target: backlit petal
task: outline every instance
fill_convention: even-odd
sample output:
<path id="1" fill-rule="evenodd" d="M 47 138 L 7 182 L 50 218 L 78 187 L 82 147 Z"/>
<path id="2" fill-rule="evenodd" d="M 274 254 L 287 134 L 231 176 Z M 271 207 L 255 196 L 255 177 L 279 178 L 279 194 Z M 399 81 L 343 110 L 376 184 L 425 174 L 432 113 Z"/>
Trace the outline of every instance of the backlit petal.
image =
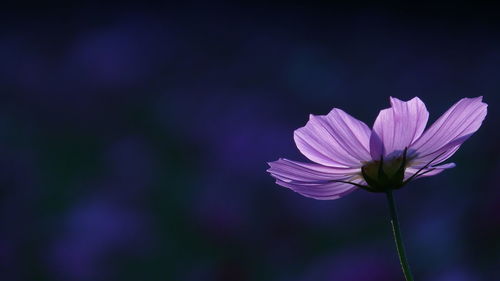
<path id="1" fill-rule="evenodd" d="M 276 181 L 277 184 L 290 189 L 306 197 L 307 197 L 319 200 L 332 200 L 340 198 L 358 189 L 359 188 L 355 186 L 350 184 L 345 183 L 333 182 L 312 183 L 290 182 L 285 182 L 278 179 Z M 354 182 L 362 184 L 363 180 L 358 179 Z"/>
<path id="2" fill-rule="evenodd" d="M 306 157 L 315 162 L 323 165 L 335 167 L 362 167 L 361 161 L 368 161 L 371 159 L 369 153 L 369 139 L 371 131 L 365 124 L 339 109 L 333 109 L 327 116 L 317 116 L 311 115 L 309 120 L 305 126 L 296 130 L 294 134 L 294 139 L 298 148 Z"/>
<path id="3" fill-rule="evenodd" d="M 456 166 L 455 163 L 448 163 L 446 164 L 445 164 L 428 168 L 425 169 L 420 172 L 421 175 L 416 178 L 424 177 L 433 176 L 438 174 L 447 169 L 453 168 Z M 409 178 L 410 177 L 419 171 L 420 168 L 416 167 L 410 167 L 405 170 L 405 179 Z"/>
<path id="4" fill-rule="evenodd" d="M 417 161 L 424 162 L 429 161 L 437 155 L 444 152 L 433 164 L 437 164 L 444 161 L 453 155 L 463 142 L 468 139 L 471 135 L 479 129 L 487 113 L 487 104 L 482 102 L 482 96 L 475 98 L 464 98 L 455 104 L 447 111 L 427 130 L 423 134 L 411 147 L 410 152 L 416 155 Z"/>
<path id="5" fill-rule="evenodd" d="M 391 108 L 381 110 L 374 124 L 372 134 L 370 140 L 370 152 L 373 160 L 378 160 L 383 156 L 399 156 L 402 151 L 420 137 L 427 123 L 429 115 L 424 103 L 417 97 L 405 102 L 395 98 L 391 97 Z"/>
<path id="6" fill-rule="evenodd" d="M 337 168 L 325 166 L 317 164 L 299 162 L 286 159 L 280 159 L 276 161 L 268 163 L 270 167 L 267 171 L 275 177 L 285 181 L 319 182 L 342 178 L 350 177 L 353 175 L 361 173 L 359 168 Z"/>

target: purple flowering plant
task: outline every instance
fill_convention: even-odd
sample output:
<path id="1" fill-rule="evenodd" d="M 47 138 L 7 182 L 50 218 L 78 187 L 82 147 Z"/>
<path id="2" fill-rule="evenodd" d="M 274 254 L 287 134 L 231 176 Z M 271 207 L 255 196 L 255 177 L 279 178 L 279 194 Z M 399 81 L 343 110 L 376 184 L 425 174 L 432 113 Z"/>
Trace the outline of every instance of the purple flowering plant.
<path id="1" fill-rule="evenodd" d="M 373 129 L 340 109 L 334 108 L 329 114 L 322 116 L 311 115 L 306 125 L 294 131 L 294 140 L 301 153 L 314 163 L 304 163 L 281 158 L 276 161 L 268 163 L 270 167 L 267 171 L 275 178 L 277 184 L 290 189 L 304 196 L 320 200 L 331 200 L 340 198 L 358 189 L 376 193 L 385 193 L 388 199 L 389 208 L 393 233 L 404 276 L 407 281 L 414 280 L 412 276 L 403 245 L 393 192 L 418 178 L 436 175 L 447 169 L 455 167 L 454 163 L 441 164 L 451 157 L 468 138 L 479 129 L 487 113 L 487 104 L 482 102 L 482 97 L 470 98 L 463 98 L 451 107 L 426 130 L 429 114 L 424 103 L 417 97 L 405 102 L 390 96 L 391 107 L 381 110 L 373 125 Z"/>

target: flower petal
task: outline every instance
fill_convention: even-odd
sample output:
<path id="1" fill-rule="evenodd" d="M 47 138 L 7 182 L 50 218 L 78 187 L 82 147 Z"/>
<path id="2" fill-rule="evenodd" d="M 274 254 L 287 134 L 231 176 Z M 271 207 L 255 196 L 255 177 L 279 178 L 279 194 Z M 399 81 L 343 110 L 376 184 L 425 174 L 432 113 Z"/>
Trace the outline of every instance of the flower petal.
<path id="1" fill-rule="evenodd" d="M 337 168 L 308 163 L 297 162 L 286 159 L 280 159 L 276 161 L 268 163 L 270 167 L 267 171 L 276 179 L 276 183 L 284 187 L 286 187 L 305 196 L 320 200 L 330 200 L 339 198 L 357 189 L 356 185 L 340 182 L 334 182 L 336 180 L 348 181 L 364 185 L 364 181 L 358 176 L 360 169 L 346 168 Z"/>
<path id="2" fill-rule="evenodd" d="M 358 187 L 350 184 L 334 182 L 315 184 L 308 184 L 292 182 L 284 182 L 278 179 L 277 178 L 276 183 L 277 184 L 290 189 L 306 197 L 307 197 L 319 200 L 332 200 L 340 198 L 358 189 Z M 361 184 L 360 179 L 356 182 Z"/>
<path id="3" fill-rule="evenodd" d="M 276 178 L 278 178 L 284 181 L 290 181 L 315 182 L 327 181 L 335 179 L 350 177 L 355 174 L 360 174 L 360 168 L 337 168 L 331 167 L 310 163 L 298 162 L 286 159 L 280 159 L 276 161 L 268 163 L 270 167 L 267 171 Z"/>
<path id="4" fill-rule="evenodd" d="M 369 139 L 371 132 L 367 125 L 341 110 L 334 108 L 327 116 L 318 116 L 310 115 L 310 119 L 304 127 L 297 129 L 294 133 L 294 139 L 299 150 L 310 160 L 323 165 L 334 167 L 362 167 L 361 161 L 367 161 L 371 160 L 369 152 Z"/>
<path id="5" fill-rule="evenodd" d="M 479 129 L 487 113 L 487 104 L 482 102 L 482 96 L 475 98 L 465 98 L 456 103 L 437 120 L 410 148 L 411 154 L 416 155 L 416 160 L 422 162 L 429 161 L 437 155 L 444 152 L 433 164 L 438 164 L 444 161 L 453 155 L 463 142 Z"/>
<path id="6" fill-rule="evenodd" d="M 433 176 L 438 174 L 447 169 L 453 168 L 456 166 L 455 163 L 449 163 L 445 164 L 428 168 L 425 169 L 420 172 L 422 174 L 419 176 L 417 176 L 417 178 L 424 177 Z M 405 171 L 405 179 L 406 179 L 412 176 L 419 171 L 420 167 L 408 167 Z"/>
<path id="7" fill-rule="evenodd" d="M 370 153 L 373 160 L 379 160 L 381 156 L 390 156 L 396 153 L 400 153 L 414 141 L 419 138 L 424 130 L 427 123 L 429 114 L 424 103 L 417 97 L 405 102 L 395 98 L 391 97 L 391 108 L 381 110 L 374 124 L 372 134 L 370 138 Z"/>
<path id="8" fill-rule="evenodd" d="M 443 162 L 449 158 L 459 149 L 461 144 L 472 135 L 467 135 L 454 141 L 449 143 L 440 149 L 430 154 L 424 156 L 420 155 L 421 156 L 412 156 L 417 154 L 412 148 L 409 153 L 410 157 L 413 158 L 412 162 L 413 166 L 417 166 L 421 167 L 428 164 L 431 165 L 435 165 L 439 164 Z"/>

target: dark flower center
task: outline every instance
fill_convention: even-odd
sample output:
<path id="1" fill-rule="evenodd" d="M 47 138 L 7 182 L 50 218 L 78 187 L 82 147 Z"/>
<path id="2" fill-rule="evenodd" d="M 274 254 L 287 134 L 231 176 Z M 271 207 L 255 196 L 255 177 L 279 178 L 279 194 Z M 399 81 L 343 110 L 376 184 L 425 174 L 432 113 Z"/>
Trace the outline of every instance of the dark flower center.
<path id="1" fill-rule="evenodd" d="M 366 189 L 373 192 L 386 192 L 390 190 L 401 188 L 404 184 L 404 177 L 406 166 L 408 168 L 407 151 L 406 148 L 401 156 L 389 159 L 384 159 L 383 157 L 378 161 L 372 161 L 365 164 L 361 169 L 363 178 L 364 178 L 368 185 Z"/>

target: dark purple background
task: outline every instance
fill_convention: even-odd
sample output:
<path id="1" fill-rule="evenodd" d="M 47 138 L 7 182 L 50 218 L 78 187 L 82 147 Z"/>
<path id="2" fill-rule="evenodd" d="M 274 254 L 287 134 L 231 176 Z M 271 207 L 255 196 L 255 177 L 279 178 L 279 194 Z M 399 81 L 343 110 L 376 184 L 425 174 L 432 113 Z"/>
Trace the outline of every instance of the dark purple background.
<path id="1" fill-rule="evenodd" d="M 156 7 L 133 5 L 100 7 L 79 5 L 67 10 L 18 9 L 2 12 L 0 47 L 0 280 L 139 280 L 230 281 L 250 280 L 303 281 L 349 280 L 382 281 L 402 279 L 390 229 L 384 196 L 359 191 L 337 201 L 317 201 L 305 198 L 275 184 L 265 171 L 267 162 L 282 157 L 303 160 L 292 140 L 293 130 L 304 125 L 309 113 L 326 114 L 332 107 L 340 107 L 371 126 L 379 110 L 388 106 L 388 96 L 407 99 L 418 96 L 426 102 L 433 121 L 459 98 L 483 95 L 490 109 L 482 128 L 451 158 L 458 166 L 440 175 L 417 181 L 396 193 L 409 256 L 416 280 L 437 281 L 496 280 L 500 274 L 500 186 L 499 135 L 500 51 L 499 22 L 495 11 L 488 8 L 454 7 L 347 7 L 275 4 L 267 5 Z"/>

